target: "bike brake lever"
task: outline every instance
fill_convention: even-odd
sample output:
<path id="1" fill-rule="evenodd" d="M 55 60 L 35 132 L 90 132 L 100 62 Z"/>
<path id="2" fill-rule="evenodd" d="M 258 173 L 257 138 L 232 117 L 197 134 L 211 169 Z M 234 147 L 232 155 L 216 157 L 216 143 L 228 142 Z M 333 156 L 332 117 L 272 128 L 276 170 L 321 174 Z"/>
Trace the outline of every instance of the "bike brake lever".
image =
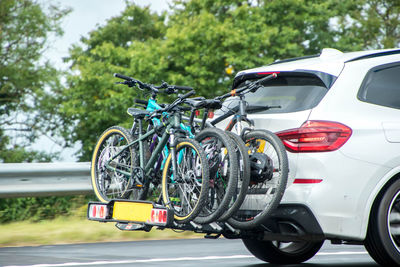
<path id="1" fill-rule="evenodd" d="M 136 82 L 131 80 L 128 81 L 127 79 L 126 81 L 120 82 L 115 82 L 115 84 L 119 84 L 128 85 L 128 87 L 134 87 L 136 84 Z"/>
<path id="2" fill-rule="evenodd" d="M 172 94 L 176 93 L 176 90 L 170 87 L 168 87 L 164 89 L 164 92 L 167 94 Z"/>
<path id="3" fill-rule="evenodd" d="M 162 82 L 158 89 L 164 88 L 168 88 L 168 83 L 164 81 L 162 81 Z"/>

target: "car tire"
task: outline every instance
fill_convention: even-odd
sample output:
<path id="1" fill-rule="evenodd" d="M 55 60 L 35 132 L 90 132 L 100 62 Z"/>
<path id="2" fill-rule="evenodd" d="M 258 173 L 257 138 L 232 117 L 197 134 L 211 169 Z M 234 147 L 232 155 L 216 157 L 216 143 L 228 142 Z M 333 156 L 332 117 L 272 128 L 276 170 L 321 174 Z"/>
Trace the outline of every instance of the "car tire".
<path id="1" fill-rule="evenodd" d="M 323 241 L 313 242 L 301 241 L 303 242 L 290 242 L 268 241 L 263 241 L 252 239 L 244 239 L 242 240 L 246 247 L 254 256 L 263 261 L 275 264 L 298 264 L 308 260 L 311 258 L 319 251 L 323 244 Z"/>
<path id="2" fill-rule="evenodd" d="M 370 216 L 366 239 L 364 243 L 365 247 L 372 258 L 378 263 L 384 266 L 400 266 L 400 188 L 400 179 L 398 179 L 385 188 L 377 198 L 372 208 Z"/>

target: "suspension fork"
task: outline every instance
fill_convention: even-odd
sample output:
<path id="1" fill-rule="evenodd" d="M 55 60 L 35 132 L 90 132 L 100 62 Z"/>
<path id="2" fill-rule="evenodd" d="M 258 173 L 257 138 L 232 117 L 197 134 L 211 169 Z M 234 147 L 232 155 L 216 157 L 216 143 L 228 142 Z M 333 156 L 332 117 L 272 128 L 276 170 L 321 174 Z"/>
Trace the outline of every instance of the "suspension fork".
<path id="1" fill-rule="evenodd" d="M 174 179 L 176 179 L 178 178 L 177 171 L 177 166 L 176 147 L 177 143 L 176 140 L 175 131 L 174 129 L 170 129 L 170 138 L 169 143 L 170 141 L 170 147 L 171 157 L 173 169 L 173 175 Z"/>
<path id="2" fill-rule="evenodd" d="M 237 117 L 237 134 L 243 139 L 246 132 L 254 129 L 254 121 L 248 118 L 247 116 L 246 107 L 246 103 L 247 103 L 244 99 L 244 95 L 240 93 L 239 114 Z M 244 129 L 242 122 L 243 121 L 247 122 L 250 126 L 250 128 L 246 127 Z"/>
<path id="3" fill-rule="evenodd" d="M 239 96 L 240 99 L 239 104 L 239 113 L 237 117 L 237 133 L 238 135 L 242 135 L 243 131 L 242 121 L 243 119 L 245 120 L 247 119 L 246 108 L 246 100 L 245 102 L 244 97 L 241 93 Z"/>
<path id="4" fill-rule="evenodd" d="M 139 148 L 140 162 L 140 166 L 143 167 L 144 165 L 144 154 L 143 141 L 141 140 L 140 139 L 142 136 L 142 130 L 143 126 L 142 124 L 142 120 L 139 120 L 138 126 L 139 130 L 139 131 L 138 135 L 140 141 L 139 142 Z"/>

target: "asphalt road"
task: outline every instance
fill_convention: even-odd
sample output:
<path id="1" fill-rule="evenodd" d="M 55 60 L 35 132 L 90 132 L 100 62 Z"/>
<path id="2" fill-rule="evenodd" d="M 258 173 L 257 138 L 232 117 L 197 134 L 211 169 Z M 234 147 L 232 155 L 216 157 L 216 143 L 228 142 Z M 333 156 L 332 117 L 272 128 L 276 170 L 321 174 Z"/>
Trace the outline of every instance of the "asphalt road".
<path id="1" fill-rule="evenodd" d="M 201 239 L 150 241 L 143 241 L 108 243 L 77 244 L 28 247 L 10 247 L 0 248 L 0 266 L 18 266 L 41 267 L 52 266 L 56 267 L 73 266 L 172 266 L 218 266 L 241 267 L 248 266 L 252 267 L 275 266 L 263 262 L 252 256 L 246 249 L 240 240 L 229 240 L 222 238 L 215 240 Z M 378 266 L 367 253 L 363 246 L 337 245 L 332 245 L 327 241 L 318 254 L 306 263 L 292 266 L 332 266 L 351 266 L 355 267 L 368 266 Z"/>

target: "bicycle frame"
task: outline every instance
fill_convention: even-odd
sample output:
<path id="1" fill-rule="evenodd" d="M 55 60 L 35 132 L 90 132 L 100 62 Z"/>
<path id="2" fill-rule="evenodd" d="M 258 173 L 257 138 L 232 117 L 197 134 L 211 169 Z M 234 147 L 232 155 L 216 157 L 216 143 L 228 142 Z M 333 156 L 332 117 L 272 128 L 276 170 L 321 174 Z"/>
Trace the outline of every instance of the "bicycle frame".
<path id="1" fill-rule="evenodd" d="M 146 110 L 151 112 L 157 110 L 161 109 L 161 106 L 157 104 L 155 97 L 156 96 L 152 96 L 148 101 L 147 105 Z M 156 170 L 161 169 L 161 171 L 164 167 L 166 159 L 167 158 L 169 154 L 169 150 L 167 146 L 165 146 L 164 149 L 164 158 L 162 153 L 159 157 L 160 164 L 157 164 L 156 169 Z M 181 122 L 180 125 L 180 129 L 187 133 L 189 138 L 194 138 L 194 134 L 192 133 L 190 125 L 186 125 Z M 157 118 L 152 118 L 152 121 L 154 125 L 161 125 L 161 121 Z M 150 147 L 150 151 L 153 152 L 151 148 Z M 160 137 L 156 137 L 159 139 L 160 141 Z"/>
<path id="2" fill-rule="evenodd" d="M 244 96 L 243 94 L 239 94 L 239 105 L 236 109 L 230 110 L 224 114 L 210 122 L 210 124 L 214 126 L 218 123 L 224 120 L 233 115 L 233 116 L 227 125 L 225 129 L 225 131 L 232 131 L 233 128 L 236 123 L 238 127 L 236 134 L 240 136 L 242 136 L 246 131 L 251 130 L 254 128 L 254 121 L 250 119 L 247 117 L 246 106 L 246 100 L 244 100 Z M 243 122 L 247 122 L 250 126 L 250 128 L 243 128 L 242 123 Z M 203 122 L 202 126 L 202 130 L 205 126 Z M 208 116 L 204 113 L 204 117 Z"/>
<path id="3" fill-rule="evenodd" d="M 131 173 L 126 172 L 113 167 L 110 163 L 130 147 L 138 143 L 139 145 L 140 168 L 142 168 L 146 176 L 150 175 L 152 168 L 156 162 L 162 150 L 167 144 L 170 138 L 170 148 L 174 157 L 175 147 L 175 138 L 174 129 L 180 128 L 180 115 L 173 113 L 169 117 L 166 124 L 157 126 L 153 129 L 142 135 L 142 121 L 138 119 L 139 127 L 139 137 L 135 140 L 124 147 L 115 155 L 106 162 L 105 167 L 110 170 L 120 173 L 127 177 L 131 177 Z M 151 136 L 159 131 L 163 131 L 164 132 L 147 163 L 145 164 L 143 143 Z M 175 167 L 174 170 L 175 173 Z"/>

